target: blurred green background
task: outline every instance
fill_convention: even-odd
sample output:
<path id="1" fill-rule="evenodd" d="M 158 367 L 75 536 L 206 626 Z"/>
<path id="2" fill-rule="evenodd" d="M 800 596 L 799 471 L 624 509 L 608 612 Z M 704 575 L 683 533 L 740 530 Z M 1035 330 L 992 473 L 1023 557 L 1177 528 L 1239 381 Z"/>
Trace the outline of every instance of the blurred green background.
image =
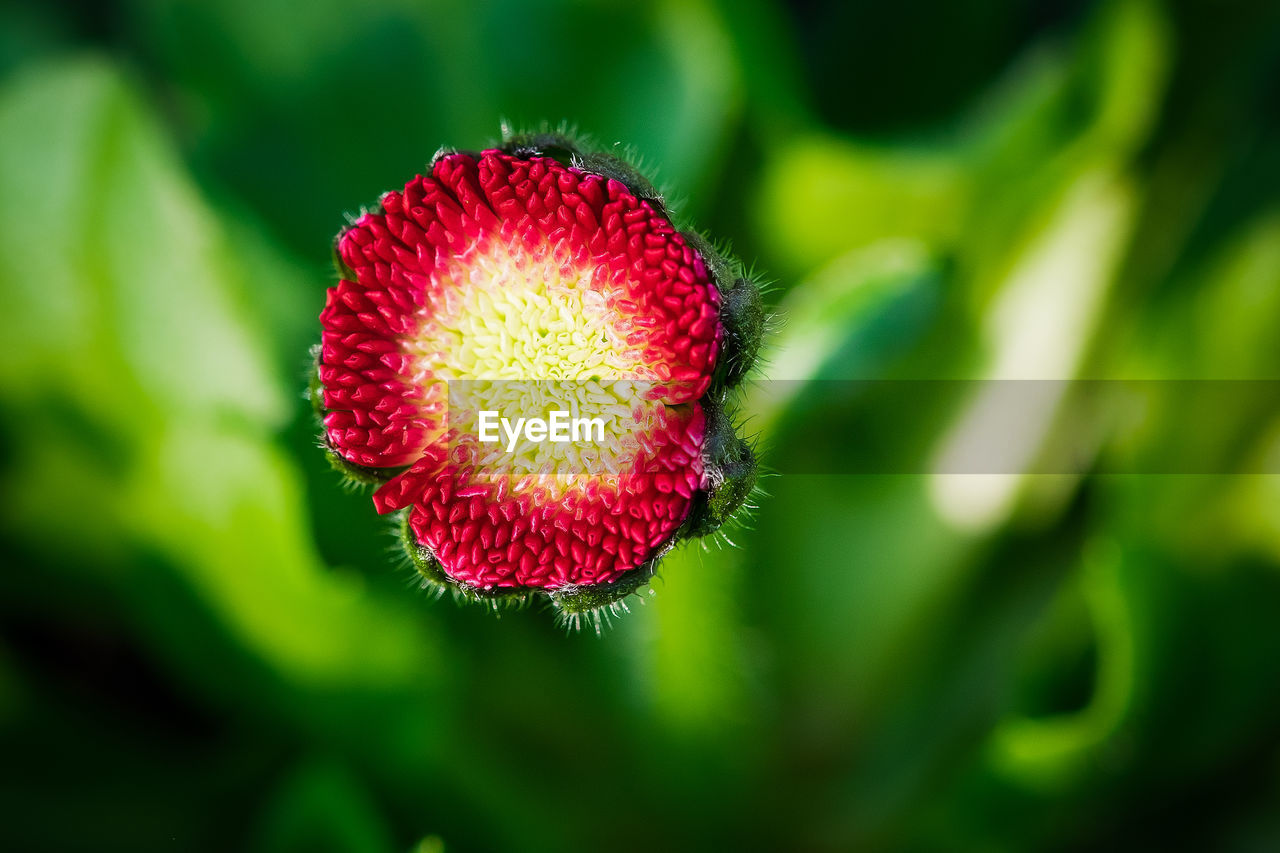
<path id="1" fill-rule="evenodd" d="M 566 634 L 539 608 L 494 615 L 420 593 L 366 494 L 345 493 L 321 456 L 302 389 L 341 218 L 421 170 L 439 145 L 477 148 L 495 137 L 499 122 L 571 121 L 603 142 L 634 145 L 690 217 L 769 275 L 786 324 L 769 347 L 767 375 L 796 380 L 1018 378 L 1280 379 L 1280 4 L 1194 0 L 891 2 L 704 0 L 455 3 L 112 0 L 5 4 L 0 31 L 0 552 L 0 846 L 10 850 L 430 851 L 1280 849 L 1280 477 L 1231 475 L 779 476 L 735 547 L 685 548 L 667 560 L 655 593 L 603 634 Z M 1093 459 L 1123 466 L 1175 448 L 1207 470 L 1280 467 L 1280 412 L 1251 403 L 1171 417 L 1158 399 L 1142 422 L 1097 431 Z M 976 402 L 939 400 L 905 423 L 868 403 L 800 393 L 754 407 L 770 465 L 785 471 L 811 423 L 838 417 L 851 436 L 835 470 L 857 467 L 860 429 L 894 437 L 889 453 L 913 460 L 945 448 Z M 1053 411 L 1036 432 L 1045 445 L 1082 427 Z"/>

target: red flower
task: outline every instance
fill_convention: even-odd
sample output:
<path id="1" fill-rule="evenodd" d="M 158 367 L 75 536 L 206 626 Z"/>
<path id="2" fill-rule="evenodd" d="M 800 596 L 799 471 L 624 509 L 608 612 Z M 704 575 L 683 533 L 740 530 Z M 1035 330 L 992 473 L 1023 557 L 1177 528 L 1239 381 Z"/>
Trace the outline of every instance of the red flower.
<path id="1" fill-rule="evenodd" d="M 756 478 L 752 452 L 730 429 L 722 398 L 753 361 L 763 319 L 757 290 L 695 235 L 678 232 L 650 185 L 613 157 L 580 154 L 569 140 L 545 135 L 511 140 L 503 149 L 438 155 L 428 176 L 417 176 L 338 236 L 335 251 L 344 280 L 328 291 L 318 366 L 326 444 L 339 467 L 358 478 L 384 481 L 373 497 L 379 513 L 406 509 L 406 544 L 426 579 L 481 595 L 547 590 L 562 608 L 577 610 L 610 602 L 648 580 L 658 557 L 681 537 L 714 530 L 745 498 Z M 588 440 L 550 448 L 539 443 L 533 419 L 556 411 L 582 413 Z M 495 443 L 498 415 L 520 414 L 531 427 L 522 437 L 512 432 L 510 417 Z M 571 156 L 567 167 L 543 151 Z"/>

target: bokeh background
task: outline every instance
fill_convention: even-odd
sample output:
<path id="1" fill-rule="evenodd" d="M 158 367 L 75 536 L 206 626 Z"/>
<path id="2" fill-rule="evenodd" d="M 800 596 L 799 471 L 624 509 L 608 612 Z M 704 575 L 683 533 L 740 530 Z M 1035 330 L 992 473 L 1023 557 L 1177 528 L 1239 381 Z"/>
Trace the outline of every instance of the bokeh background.
<path id="1" fill-rule="evenodd" d="M 0 22 L 0 845 L 9 850 L 435 851 L 1280 849 L 1280 476 L 1229 474 L 1235 467 L 1280 471 L 1280 413 L 1263 398 L 1172 415 L 1176 385 L 1137 422 L 1099 428 L 1079 472 L 951 477 L 912 463 L 946 446 L 974 401 L 939 398 L 907 418 L 861 399 L 802 392 L 811 379 L 1280 379 L 1280 4 L 1195 0 L 876 2 L 735 0 L 416 2 L 110 0 L 5 4 Z M 630 144 L 671 189 L 678 209 L 766 273 L 786 324 L 769 346 L 767 375 L 796 380 L 800 393 L 762 403 L 750 422 L 776 471 L 754 521 L 729 533 L 737 547 L 684 548 L 666 562 L 655 593 L 602 633 L 568 634 L 538 607 L 499 614 L 431 599 L 416 587 L 367 495 L 344 492 L 322 458 L 302 388 L 342 217 L 421 170 L 438 146 L 482 147 L 510 122 L 571 121 L 606 145 Z M 793 457 L 816 422 L 849 437 L 832 445 L 831 471 L 856 470 L 869 433 L 904 473 L 826 474 Z M 1213 475 L 1098 474 L 1171 452 Z M 1084 428 L 1054 411 L 1035 429 L 1045 444 Z"/>

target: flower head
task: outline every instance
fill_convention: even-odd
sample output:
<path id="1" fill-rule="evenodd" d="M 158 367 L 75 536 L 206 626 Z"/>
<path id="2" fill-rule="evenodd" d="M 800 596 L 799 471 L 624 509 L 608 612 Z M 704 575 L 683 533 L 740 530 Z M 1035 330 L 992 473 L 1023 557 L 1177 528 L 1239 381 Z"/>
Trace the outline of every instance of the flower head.
<path id="1" fill-rule="evenodd" d="M 615 157 L 584 154 L 565 137 L 545 134 L 510 138 L 501 149 L 439 154 L 427 175 L 418 175 L 338 235 L 335 249 L 342 280 L 328 291 L 318 358 L 318 405 L 323 417 L 325 443 L 337 467 L 358 478 L 382 483 L 373 496 L 379 513 L 405 510 L 405 544 L 425 579 L 477 596 L 525 595 L 539 589 L 568 611 L 608 604 L 650 579 L 657 559 L 681 537 L 711 532 L 742 503 L 755 481 L 754 456 L 731 427 L 723 399 L 753 362 L 764 319 L 757 289 L 697 235 L 676 230 L 653 187 Z M 539 441 L 559 426 L 569 441 Z"/>

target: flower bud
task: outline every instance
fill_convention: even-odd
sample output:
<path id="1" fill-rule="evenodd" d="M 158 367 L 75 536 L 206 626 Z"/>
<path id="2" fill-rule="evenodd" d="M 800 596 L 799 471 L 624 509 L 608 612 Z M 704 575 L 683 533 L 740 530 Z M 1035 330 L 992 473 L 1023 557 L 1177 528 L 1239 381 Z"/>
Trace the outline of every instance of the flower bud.
<path id="1" fill-rule="evenodd" d="M 680 539 L 711 534 L 734 515 L 756 484 L 755 454 L 734 430 L 728 394 L 753 366 L 767 321 L 757 287 L 701 236 L 677 229 L 653 184 L 613 155 L 589 152 L 559 133 L 508 136 L 502 146 L 476 153 L 441 151 L 429 169 L 356 219 L 334 242 L 340 282 L 328 290 L 312 397 L 323 422 L 323 445 L 335 467 L 353 481 L 378 485 L 373 501 L 379 513 L 401 512 L 404 544 L 425 585 L 454 589 L 465 597 L 495 601 L 545 594 L 565 615 L 592 614 L 647 584 L 660 558 Z"/>

